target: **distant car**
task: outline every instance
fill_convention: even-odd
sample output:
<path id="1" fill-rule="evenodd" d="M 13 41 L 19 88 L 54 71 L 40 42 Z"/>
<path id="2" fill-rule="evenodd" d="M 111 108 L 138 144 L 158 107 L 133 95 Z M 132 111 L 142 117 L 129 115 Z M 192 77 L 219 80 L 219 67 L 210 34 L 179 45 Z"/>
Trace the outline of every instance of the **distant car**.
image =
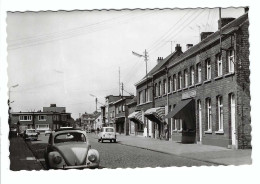
<path id="1" fill-rule="evenodd" d="M 45 136 L 50 135 L 52 131 L 50 128 L 49 130 L 45 130 Z"/>
<path id="2" fill-rule="evenodd" d="M 86 129 L 86 133 L 91 133 L 91 130 L 90 129 Z"/>
<path id="3" fill-rule="evenodd" d="M 46 165 L 48 169 L 75 169 L 94 168 L 98 168 L 100 161 L 98 150 L 92 149 L 87 138 L 86 132 L 78 129 L 69 128 L 71 129 L 59 129 L 52 131 L 49 137 L 48 144 L 45 150 L 44 155 Z"/>
<path id="4" fill-rule="evenodd" d="M 10 128 L 9 136 L 12 137 L 16 137 L 18 134 L 17 128 L 13 127 Z"/>
<path id="5" fill-rule="evenodd" d="M 35 129 L 28 129 L 24 131 L 23 137 L 25 140 L 29 140 L 27 139 L 32 140 L 37 140 L 38 138 L 38 134 Z"/>
<path id="6" fill-rule="evenodd" d="M 116 133 L 114 127 L 105 127 L 101 128 L 101 130 L 98 135 L 98 141 L 99 143 L 101 140 L 102 144 L 104 140 L 109 140 L 110 142 L 114 141 L 112 142 L 116 142 Z"/>

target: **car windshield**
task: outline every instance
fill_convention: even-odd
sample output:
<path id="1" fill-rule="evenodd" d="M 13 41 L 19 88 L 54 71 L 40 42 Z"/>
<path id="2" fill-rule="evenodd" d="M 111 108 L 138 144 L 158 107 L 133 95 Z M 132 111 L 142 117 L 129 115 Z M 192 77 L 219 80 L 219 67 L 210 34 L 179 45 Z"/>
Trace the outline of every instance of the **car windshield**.
<path id="1" fill-rule="evenodd" d="M 67 133 L 62 133 L 55 136 L 54 141 L 54 143 L 71 142 L 86 142 L 86 138 L 84 134 L 79 132 L 65 132 Z"/>
<path id="2" fill-rule="evenodd" d="M 105 128 L 106 132 L 114 132 L 114 129 L 112 128 L 106 128 L 106 130 Z"/>
<path id="3" fill-rule="evenodd" d="M 37 131 L 33 130 L 27 130 L 27 133 L 35 133 Z"/>

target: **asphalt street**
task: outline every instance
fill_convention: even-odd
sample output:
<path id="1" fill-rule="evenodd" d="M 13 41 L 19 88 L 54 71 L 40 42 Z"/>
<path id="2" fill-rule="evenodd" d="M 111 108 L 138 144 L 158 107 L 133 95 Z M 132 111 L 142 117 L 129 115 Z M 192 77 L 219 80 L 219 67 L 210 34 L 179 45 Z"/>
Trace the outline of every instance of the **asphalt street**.
<path id="1" fill-rule="evenodd" d="M 92 133 L 88 134 L 89 141 L 91 145 L 91 148 L 98 150 L 100 157 L 100 168 L 133 168 L 140 167 L 138 168 L 153 167 L 151 168 L 160 167 L 185 166 L 191 166 L 214 165 L 211 163 L 205 162 L 182 157 L 175 155 L 163 153 L 145 149 L 125 145 L 119 140 L 115 143 L 110 143 L 109 141 L 102 143 L 97 141 L 97 136 Z M 42 164 L 43 168 L 45 168 L 44 154 L 44 149 L 47 145 L 48 137 L 43 134 L 41 134 L 38 141 L 26 141 L 27 144 L 32 151 L 37 160 Z"/>

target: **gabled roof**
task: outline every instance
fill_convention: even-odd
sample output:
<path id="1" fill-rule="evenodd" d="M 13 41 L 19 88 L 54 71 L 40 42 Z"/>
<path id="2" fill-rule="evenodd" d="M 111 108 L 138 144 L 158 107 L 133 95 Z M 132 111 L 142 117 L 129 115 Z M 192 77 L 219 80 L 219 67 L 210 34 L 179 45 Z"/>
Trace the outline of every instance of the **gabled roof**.
<path id="1" fill-rule="evenodd" d="M 211 44 L 219 40 L 220 38 L 220 31 L 216 31 L 200 42 L 192 47 L 177 58 L 176 59 L 168 68 L 170 68 L 174 66 L 178 63 L 187 58 L 198 52 Z M 234 20 L 222 27 L 222 33 L 223 35 L 232 33 L 232 32 L 237 30 L 244 22 L 248 20 L 248 13 L 246 13 Z"/>
<path id="2" fill-rule="evenodd" d="M 147 75 L 145 75 L 145 77 L 141 80 L 135 84 L 137 86 L 141 84 L 145 81 L 146 78 L 151 78 L 152 75 L 157 71 L 166 65 L 169 60 L 175 56 L 178 57 L 181 52 L 182 54 L 182 51 L 176 50 L 176 51 L 167 56 L 166 58 L 161 61 L 153 68 L 149 71 Z"/>

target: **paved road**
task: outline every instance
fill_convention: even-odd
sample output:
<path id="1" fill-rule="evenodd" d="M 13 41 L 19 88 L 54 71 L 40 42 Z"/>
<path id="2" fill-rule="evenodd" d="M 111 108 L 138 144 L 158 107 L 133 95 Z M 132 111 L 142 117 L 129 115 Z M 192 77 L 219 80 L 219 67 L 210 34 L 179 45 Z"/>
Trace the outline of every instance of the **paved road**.
<path id="1" fill-rule="evenodd" d="M 89 133 L 89 141 L 93 149 L 97 149 L 100 154 L 101 161 L 100 163 L 101 167 L 110 168 L 134 168 L 138 167 L 142 168 L 147 167 L 160 167 L 183 166 L 194 166 L 209 165 L 213 165 L 213 164 L 201 161 L 185 158 L 180 157 L 180 156 L 162 153 L 144 149 L 134 147 L 121 144 L 120 140 L 116 143 L 112 143 L 108 142 L 100 143 L 97 140 L 95 135 Z M 27 144 L 33 151 L 35 156 L 40 160 L 43 166 L 45 166 L 45 163 L 43 157 L 44 148 L 47 146 L 48 137 L 41 134 L 38 141 L 31 141 L 33 142 L 28 141 Z"/>

